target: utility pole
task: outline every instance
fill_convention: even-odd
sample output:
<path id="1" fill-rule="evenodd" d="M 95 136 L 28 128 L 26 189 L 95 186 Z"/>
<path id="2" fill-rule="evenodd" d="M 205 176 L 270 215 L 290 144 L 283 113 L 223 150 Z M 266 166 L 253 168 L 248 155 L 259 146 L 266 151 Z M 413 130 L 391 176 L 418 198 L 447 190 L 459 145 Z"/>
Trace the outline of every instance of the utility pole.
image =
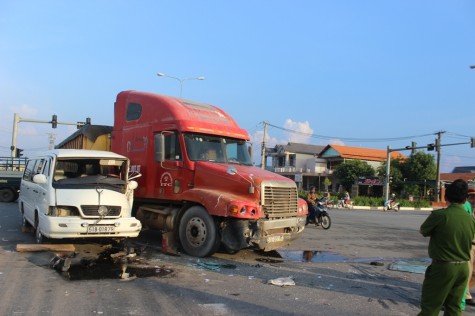
<path id="1" fill-rule="evenodd" d="M 389 188 L 390 174 L 390 163 L 391 159 L 390 158 L 391 152 L 391 148 L 388 144 L 387 149 L 387 157 L 386 168 L 385 187 L 384 198 L 384 202 L 388 201 L 389 197 L 389 192 L 390 186 Z"/>
<path id="2" fill-rule="evenodd" d="M 266 145 L 265 141 L 267 136 L 267 127 L 268 123 L 267 122 L 263 122 L 264 127 L 263 138 L 261 153 L 261 168 L 264 169 L 265 169 L 266 159 Z"/>
<path id="3" fill-rule="evenodd" d="M 440 170 L 441 150 L 441 137 L 444 132 L 445 134 L 445 131 L 441 131 L 437 132 L 438 136 L 436 140 L 437 159 L 437 165 L 436 184 L 436 202 L 439 202 L 441 198 L 440 175 Z"/>
<path id="4" fill-rule="evenodd" d="M 46 134 L 48 135 L 49 141 L 49 145 L 48 149 L 50 150 L 54 149 L 55 138 L 55 134 L 51 133 Z"/>

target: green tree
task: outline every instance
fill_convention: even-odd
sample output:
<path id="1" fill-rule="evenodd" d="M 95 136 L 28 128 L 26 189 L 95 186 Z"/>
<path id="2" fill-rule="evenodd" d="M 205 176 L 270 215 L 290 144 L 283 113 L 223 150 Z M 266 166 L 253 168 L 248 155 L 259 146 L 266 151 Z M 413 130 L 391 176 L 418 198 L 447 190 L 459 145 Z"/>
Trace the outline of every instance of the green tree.
<path id="1" fill-rule="evenodd" d="M 332 183 L 330 179 L 327 176 L 323 182 L 325 187 L 325 191 L 330 191 L 329 188 L 330 187 Z"/>
<path id="2" fill-rule="evenodd" d="M 391 159 L 390 168 L 390 192 L 401 192 L 403 186 L 404 176 L 403 171 L 405 167 L 405 159 L 396 158 L 398 159 Z M 387 162 L 383 162 L 377 169 L 377 174 L 381 179 L 385 179 L 386 175 L 386 170 Z"/>
<path id="3" fill-rule="evenodd" d="M 435 180 L 436 176 L 436 165 L 434 161 L 434 156 L 430 154 L 419 151 L 413 155 L 405 162 L 404 177 L 412 181 L 423 181 L 424 179 L 431 180 Z"/>
<path id="4" fill-rule="evenodd" d="M 408 195 L 419 195 L 423 192 L 426 179 L 427 180 L 434 180 L 436 176 L 436 167 L 433 155 L 419 151 L 405 159 L 392 159 L 390 167 L 390 178 L 391 176 L 390 188 L 391 192 L 395 192 L 400 193 L 404 192 Z M 377 173 L 380 178 L 386 178 L 386 161 L 382 165 L 377 168 Z"/>
<path id="5" fill-rule="evenodd" d="M 336 167 L 335 174 L 338 178 L 345 189 L 345 190 L 350 191 L 352 185 L 356 183 L 357 179 L 360 177 L 369 177 L 375 175 L 375 171 L 372 166 L 370 166 L 367 162 L 359 160 L 348 160 Z"/>
<path id="6" fill-rule="evenodd" d="M 407 194 L 414 195 L 423 195 L 421 194 L 424 190 L 424 184 L 425 180 L 435 180 L 436 176 L 436 165 L 434 161 L 434 156 L 430 154 L 420 151 L 411 156 L 405 163 L 405 167 L 403 170 L 403 175 L 405 179 L 406 184 L 403 189 Z"/>

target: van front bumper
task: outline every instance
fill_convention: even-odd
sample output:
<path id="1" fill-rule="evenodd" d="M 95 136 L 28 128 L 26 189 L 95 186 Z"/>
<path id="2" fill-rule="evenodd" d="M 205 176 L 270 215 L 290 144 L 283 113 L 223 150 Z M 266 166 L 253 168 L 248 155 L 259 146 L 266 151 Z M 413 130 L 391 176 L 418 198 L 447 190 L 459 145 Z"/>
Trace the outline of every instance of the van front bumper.
<path id="1" fill-rule="evenodd" d="M 140 221 L 132 217 L 130 218 L 106 219 L 101 220 L 93 219 L 72 218 L 64 217 L 54 217 L 48 216 L 40 220 L 40 229 L 42 234 L 46 237 L 54 239 L 73 238 L 91 238 L 106 237 L 115 238 L 138 237 L 142 227 Z"/>

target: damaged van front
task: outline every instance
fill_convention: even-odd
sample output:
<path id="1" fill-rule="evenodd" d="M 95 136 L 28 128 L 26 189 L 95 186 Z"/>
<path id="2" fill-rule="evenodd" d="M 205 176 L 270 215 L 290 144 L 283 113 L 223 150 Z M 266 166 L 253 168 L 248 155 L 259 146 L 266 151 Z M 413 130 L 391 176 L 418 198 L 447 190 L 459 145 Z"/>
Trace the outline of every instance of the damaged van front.
<path id="1" fill-rule="evenodd" d="M 129 172 L 129 160 L 125 157 L 111 152 L 87 150 L 58 149 L 50 151 L 28 160 L 22 179 L 19 200 L 19 209 L 22 214 L 24 226 L 33 226 L 37 240 L 40 244 L 47 238 L 57 239 L 68 238 L 112 238 L 120 240 L 129 237 L 137 237 L 141 229 L 141 223 L 131 215 L 133 200 L 133 191 L 137 186 L 137 182 L 131 179 Z"/>

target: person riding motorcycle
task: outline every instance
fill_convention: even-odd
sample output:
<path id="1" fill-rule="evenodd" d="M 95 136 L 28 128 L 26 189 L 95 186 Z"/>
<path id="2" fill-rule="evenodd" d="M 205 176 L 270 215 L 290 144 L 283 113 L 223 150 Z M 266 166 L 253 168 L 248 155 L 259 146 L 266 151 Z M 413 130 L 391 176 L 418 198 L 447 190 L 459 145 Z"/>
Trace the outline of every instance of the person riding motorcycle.
<path id="1" fill-rule="evenodd" d="M 308 212 L 306 223 L 306 225 L 310 223 L 314 224 L 316 222 L 316 218 L 318 218 L 319 212 L 318 208 L 317 207 L 318 195 L 316 192 L 316 188 L 312 186 L 309 191 L 307 196 Z"/>
<path id="2" fill-rule="evenodd" d="M 393 208 L 395 203 L 396 203 L 396 197 L 395 193 L 392 193 L 390 198 L 389 201 L 389 205 L 391 209 Z"/>
<path id="3" fill-rule="evenodd" d="M 345 192 L 343 196 L 340 201 L 342 207 L 350 207 L 348 206 L 352 203 L 351 202 L 350 196 L 348 191 L 345 191 Z"/>

